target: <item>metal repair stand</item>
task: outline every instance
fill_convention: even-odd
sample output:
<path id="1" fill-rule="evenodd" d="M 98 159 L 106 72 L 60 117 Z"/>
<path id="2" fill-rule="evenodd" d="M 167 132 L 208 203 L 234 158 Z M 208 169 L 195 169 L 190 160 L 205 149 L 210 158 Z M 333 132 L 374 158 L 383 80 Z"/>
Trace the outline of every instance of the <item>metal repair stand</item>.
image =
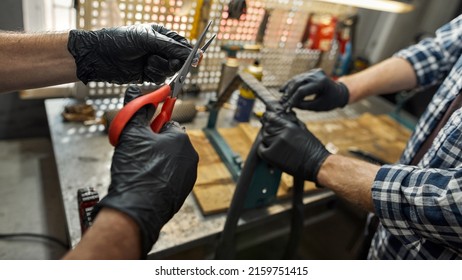
<path id="1" fill-rule="evenodd" d="M 238 88 L 241 83 L 245 83 L 264 104 L 267 110 L 277 112 L 282 110 L 280 103 L 274 97 L 257 79 L 250 74 L 240 71 L 231 81 L 217 100 L 211 101 L 208 108 L 210 114 L 207 126 L 203 131 L 227 167 L 237 185 L 228 212 L 226 222 L 215 252 L 215 259 L 231 259 L 235 257 L 235 235 L 239 218 L 244 209 L 260 207 L 270 204 L 276 199 L 276 195 L 280 182 L 282 172 L 269 165 L 258 156 L 257 149 L 261 142 L 261 132 L 259 132 L 250 150 L 243 168 L 241 158 L 232 151 L 216 129 L 216 125 L 219 109 L 227 101 L 234 90 Z M 303 226 L 303 195 L 304 179 L 294 178 L 293 207 L 292 211 L 291 232 L 284 258 L 292 260 L 295 256 Z"/>
<path id="2" fill-rule="evenodd" d="M 217 100 L 212 100 L 208 105 L 209 117 L 207 125 L 203 130 L 206 136 L 231 174 L 234 181 L 237 183 L 241 175 L 243 162 L 240 156 L 233 152 L 216 128 L 216 124 L 218 116 L 219 110 L 237 88 L 244 82 L 265 105 L 275 98 L 270 93 L 255 77 L 248 73 L 239 72 L 231 81 Z M 248 209 L 265 206 L 271 203 L 275 200 L 282 172 L 269 166 L 265 163 L 261 162 L 256 167 L 250 182 L 249 192 L 246 198 L 244 207 Z"/>

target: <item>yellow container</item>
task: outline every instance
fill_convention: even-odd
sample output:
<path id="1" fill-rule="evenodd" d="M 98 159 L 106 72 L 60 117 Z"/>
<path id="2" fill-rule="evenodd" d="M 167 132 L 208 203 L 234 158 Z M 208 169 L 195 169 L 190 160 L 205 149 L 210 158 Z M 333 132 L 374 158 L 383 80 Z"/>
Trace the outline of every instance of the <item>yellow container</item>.
<path id="1" fill-rule="evenodd" d="M 235 120 L 239 122 L 248 122 L 250 118 L 253 108 L 255 101 L 255 96 L 251 90 L 246 86 L 242 85 L 239 90 L 240 92 L 234 117 Z M 256 60 L 253 65 L 251 65 L 244 69 L 244 71 L 251 74 L 259 80 L 261 81 L 263 76 L 263 70 L 258 60 Z"/>

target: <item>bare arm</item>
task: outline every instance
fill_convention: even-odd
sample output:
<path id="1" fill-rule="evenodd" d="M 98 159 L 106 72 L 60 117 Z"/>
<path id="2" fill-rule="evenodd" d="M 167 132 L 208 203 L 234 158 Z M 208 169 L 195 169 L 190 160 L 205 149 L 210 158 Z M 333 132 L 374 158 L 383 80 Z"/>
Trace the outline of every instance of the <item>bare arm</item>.
<path id="1" fill-rule="evenodd" d="M 124 213 L 110 208 L 104 208 L 99 213 L 94 223 L 83 236 L 81 241 L 75 248 L 64 256 L 64 259 L 140 259 L 141 254 L 141 244 L 139 228 L 136 222 Z"/>
<path id="2" fill-rule="evenodd" d="M 68 33 L 54 33 L 28 34 L 0 32 L 0 92 L 41 87 L 77 81 L 76 72 L 76 67 L 74 59 L 67 49 Z"/>
<path id="3" fill-rule="evenodd" d="M 371 189 L 376 175 L 380 167 L 366 162 L 337 155 L 330 155 L 323 164 L 318 174 L 318 179 L 320 184 L 334 191 L 340 196 L 366 210 L 374 212 Z M 361 72 L 340 78 L 339 81 L 343 82 L 348 88 L 350 93 L 349 103 L 353 103 L 363 98 L 370 96 L 390 93 L 413 88 L 417 86 L 417 78 L 413 68 L 407 60 L 396 57 L 392 57 Z"/>
<path id="4" fill-rule="evenodd" d="M 336 194 L 350 202 L 370 212 L 374 212 L 371 189 L 376 175 L 380 167 L 366 162 L 338 155 L 329 155 L 322 165 L 317 176 L 318 182 L 321 185 L 334 191 Z"/>
<path id="5" fill-rule="evenodd" d="M 349 103 L 353 103 L 363 98 L 370 96 L 396 92 L 403 90 L 411 89 L 417 86 L 417 78 L 413 68 L 407 60 L 396 57 L 392 57 L 381 62 L 361 72 L 339 78 L 341 79 L 338 80 L 346 85 L 350 92 Z"/>

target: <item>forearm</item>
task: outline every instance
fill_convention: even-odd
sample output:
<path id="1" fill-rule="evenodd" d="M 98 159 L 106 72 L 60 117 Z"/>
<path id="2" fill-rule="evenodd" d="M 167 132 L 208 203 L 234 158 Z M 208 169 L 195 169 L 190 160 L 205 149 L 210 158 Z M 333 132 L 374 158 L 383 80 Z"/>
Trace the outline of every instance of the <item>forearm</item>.
<path id="1" fill-rule="evenodd" d="M 317 176 L 318 184 L 331 190 L 341 197 L 367 211 L 374 212 L 374 208 L 372 198 L 372 186 L 376 175 L 380 167 L 366 162 L 338 155 L 330 155 L 324 162 L 321 167 Z"/>
<path id="2" fill-rule="evenodd" d="M 358 73 L 346 76 L 340 78 L 339 81 L 345 84 L 349 90 L 350 94 L 349 103 L 353 103 L 365 97 L 396 92 L 403 90 L 411 89 L 417 86 L 417 78 L 413 68 L 409 62 L 402 58 L 392 57 L 369 68 Z"/>
<path id="3" fill-rule="evenodd" d="M 103 208 L 99 213 L 94 223 L 83 236 L 80 242 L 74 249 L 64 256 L 64 259 L 139 259 L 141 255 L 141 244 L 139 228 L 135 221 L 128 216 L 119 211 L 108 208 Z"/>
<path id="4" fill-rule="evenodd" d="M 28 34 L 0 32 L 0 92 L 41 87 L 77 81 L 75 61 L 67 49 L 68 33 L 54 33 Z"/>

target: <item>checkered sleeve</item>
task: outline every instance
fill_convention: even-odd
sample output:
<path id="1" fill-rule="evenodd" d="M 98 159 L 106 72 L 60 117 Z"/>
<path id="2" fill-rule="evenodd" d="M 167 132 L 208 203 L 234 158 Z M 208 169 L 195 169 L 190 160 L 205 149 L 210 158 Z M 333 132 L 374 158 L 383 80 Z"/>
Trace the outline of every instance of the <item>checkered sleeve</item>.
<path id="1" fill-rule="evenodd" d="M 372 196 L 376 212 L 382 224 L 391 234 L 400 239 L 403 244 L 411 246 L 425 239 L 438 244 L 442 244 L 451 248 L 459 248 L 458 254 L 462 253 L 462 169 L 424 169 L 413 166 L 401 165 L 383 165 L 379 171 L 375 179 L 372 190 Z"/>
<path id="2" fill-rule="evenodd" d="M 428 38 L 423 40 L 417 44 L 402 50 L 394 54 L 395 57 L 399 57 L 407 60 L 413 67 L 417 77 L 419 87 L 424 87 L 440 83 L 447 75 L 461 54 L 462 50 L 462 15 L 461 15 L 437 30 L 434 38 Z"/>

